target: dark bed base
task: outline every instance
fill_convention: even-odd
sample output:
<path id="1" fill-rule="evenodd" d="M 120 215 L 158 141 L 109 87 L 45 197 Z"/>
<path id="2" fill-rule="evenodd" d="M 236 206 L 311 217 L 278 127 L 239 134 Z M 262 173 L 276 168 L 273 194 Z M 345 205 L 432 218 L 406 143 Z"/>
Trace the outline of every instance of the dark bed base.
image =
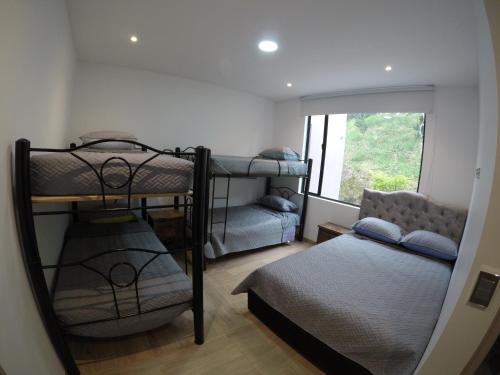
<path id="1" fill-rule="evenodd" d="M 370 372 L 360 365 L 338 353 L 297 325 L 263 301 L 255 292 L 249 289 L 248 296 L 248 307 L 251 312 L 283 340 L 317 367 L 327 374 L 344 375 L 342 374 L 370 375 Z"/>

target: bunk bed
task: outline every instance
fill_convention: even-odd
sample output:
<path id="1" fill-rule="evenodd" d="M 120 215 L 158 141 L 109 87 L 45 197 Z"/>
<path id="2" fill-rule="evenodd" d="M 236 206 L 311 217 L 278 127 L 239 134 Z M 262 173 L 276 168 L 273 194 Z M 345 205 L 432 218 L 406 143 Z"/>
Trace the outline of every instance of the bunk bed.
<path id="1" fill-rule="evenodd" d="M 67 334 L 89 337 L 119 337 L 149 330 L 167 323 L 186 310 L 193 309 L 195 344 L 204 343 L 203 302 L 203 246 L 206 236 L 206 227 L 210 150 L 202 147 L 183 151 L 159 150 L 132 140 L 119 140 L 140 149 L 127 151 L 94 151 L 91 146 L 117 141 L 117 139 L 103 139 L 64 149 L 34 148 L 26 138 L 16 141 L 15 170 L 16 212 L 24 260 L 37 304 L 52 343 L 68 374 L 79 373 L 65 340 Z M 172 208 L 183 208 L 186 225 L 190 224 L 192 256 L 191 279 L 179 266 L 172 256 L 173 252 L 161 243 L 145 220 L 148 210 Z M 42 263 L 38 248 L 34 217 L 48 215 L 68 215 L 73 219 L 66 232 L 63 248 L 57 264 Z M 55 270 L 54 286 L 52 294 L 47 286 L 44 270 Z M 69 203 L 68 209 L 54 209 L 53 203 Z M 82 218 L 99 214 L 100 220 L 87 221 Z M 141 211 L 143 219 L 137 218 L 131 213 Z M 122 218 L 116 216 L 122 214 L 132 218 L 122 222 Z M 150 198 L 155 198 L 156 204 L 147 204 Z M 50 209 L 39 209 L 48 205 Z"/>
<path id="2" fill-rule="evenodd" d="M 312 160 L 286 160 L 265 158 L 260 156 L 252 157 L 230 156 L 212 156 L 210 163 L 210 176 L 212 180 L 211 205 L 210 214 L 208 221 L 208 236 L 205 248 L 205 258 L 212 259 L 231 253 L 285 243 L 295 240 L 297 227 L 298 231 L 297 238 L 302 242 L 304 231 L 308 200 L 308 194 L 312 165 Z M 278 195 L 288 200 L 293 199 L 299 199 L 299 212 L 282 211 L 256 204 L 229 207 L 229 200 L 231 180 L 235 178 L 257 178 L 266 177 L 266 195 Z M 272 177 L 303 178 L 303 195 L 288 187 L 272 187 Z M 216 195 L 216 184 L 219 179 L 226 179 L 225 195 Z M 217 200 L 223 200 L 223 207 L 214 207 Z"/>

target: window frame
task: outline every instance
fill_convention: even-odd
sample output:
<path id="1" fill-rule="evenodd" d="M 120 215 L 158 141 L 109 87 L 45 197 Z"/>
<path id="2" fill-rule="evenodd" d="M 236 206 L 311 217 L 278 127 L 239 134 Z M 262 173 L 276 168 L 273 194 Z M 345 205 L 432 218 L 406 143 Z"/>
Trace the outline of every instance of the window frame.
<path id="1" fill-rule="evenodd" d="M 324 117 L 323 139 L 321 147 L 321 158 L 319 175 L 318 180 L 318 188 L 317 192 L 313 192 L 309 191 L 309 195 L 326 200 L 360 208 L 360 205 L 328 197 L 321 196 L 325 161 L 327 146 L 329 115 L 336 114 L 334 113 L 329 114 L 319 115 Z M 427 126 L 427 113 L 423 112 L 423 121 L 422 148 L 420 162 L 419 173 L 416 192 L 420 192 L 420 188 L 422 177 L 422 172 L 424 157 L 425 141 Z M 309 160 L 309 147 L 312 115 L 308 115 L 306 123 L 305 153 L 305 160 Z M 303 194 L 305 191 L 305 187 L 303 183 L 301 189 Z"/>

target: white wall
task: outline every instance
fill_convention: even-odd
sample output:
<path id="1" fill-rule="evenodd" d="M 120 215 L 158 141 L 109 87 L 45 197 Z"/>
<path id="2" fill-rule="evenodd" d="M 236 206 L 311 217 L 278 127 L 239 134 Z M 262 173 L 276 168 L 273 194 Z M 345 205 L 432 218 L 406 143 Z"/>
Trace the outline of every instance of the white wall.
<path id="1" fill-rule="evenodd" d="M 434 96 L 434 113 L 428 117 L 424 154 L 423 174 L 420 189 L 422 193 L 427 194 L 434 199 L 445 203 L 464 207 L 468 207 L 471 196 L 475 172 L 475 164 L 479 131 L 479 101 L 477 88 L 455 88 L 437 87 Z"/>
<path id="2" fill-rule="evenodd" d="M 468 208 L 474 179 L 474 169 L 476 157 L 479 122 L 478 117 L 478 101 L 477 88 L 461 87 L 450 88 L 444 87 L 436 87 L 434 97 L 434 113 L 428 116 L 424 152 L 424 156 L 420 191 L 441 202 Z M 304 119 L 300 113 L 300 100 L 290 100 L 276 104 L 274 144 L 288 145 L 297 150 L 302 150 L 304 137 Z M 359 208 L 310 196 L 305 235 L 308 239 L 315 240 L 317 235 L 317 225 L 330 220 L 345 226 L 350 226 L 358 218 Z"/>
<path id="3" fill-rule="evenodd" d="M 500 54 L 500 3 L 496 0 L 486 0 L 490 19 L 489 23 L 481 0 L 476 0 L 475 6 L 478 35 L 479 66 L 480 130 L 477 166 L 481 168 L 481 175 L 474 185 L 468 220 L 458 257 L 439 321 L 418 370 L 419 374 L 457 374 L 462 371 L 485 335 L 500 307 L 500 291 L 497 290 L 489 307 L 483 311 L 467 303 L 480 270 L 491 270 L 500 273 L 500 259 L 498 225 L 500 221 L 500 156 L 497 151 L 500 147 L 499 120 Z M 494 44 L 492 44 L 489 27 L 491 28 Z"/>
<path id="4" fill-rule="evenodd" d="M 274 121 L 274 102 L 256 96 L 210 84 L 147 71 L 99 64 L 78 63 L 70 122 L 69 140 L 74 141 L 83 133 L 94 130 L 117 129 L 129 131 L 137 135 L 140 140 L 154 146 L 171 148 L 177 146 L 183 147 L 201 145 L 211 148 L 213 154 L 254 155 L 272 144 Z M 262 180 L 232 180 L 231 204 L 239 204 L 253 201 L 263 193 L 263 184 Z M 221 188 L 225 182 L 220 181 Z"/>
<path id="5" fill-rule="evenodd" d="M 19 247 L 14 218 L 11 176 L 11 153 L 14 140 L 20 137 L 27 137 L 37 146 L 59 147 L 64 143 L 66 124 L 75 58 L 68 20 L 65 0 L 5 0 L 0 2 L 0 44 L 2 48 L 2 57 L 0 61 L 0 113 L 1 133 L 0 182 L 0 299 L 2 306 L 0 317 L 0 363 L 7 374 L 63 374 L 63 370 L 53 349 L 38 313 L 28 281 Z M 60 250 L 59 243 L 50 248 Z"/>

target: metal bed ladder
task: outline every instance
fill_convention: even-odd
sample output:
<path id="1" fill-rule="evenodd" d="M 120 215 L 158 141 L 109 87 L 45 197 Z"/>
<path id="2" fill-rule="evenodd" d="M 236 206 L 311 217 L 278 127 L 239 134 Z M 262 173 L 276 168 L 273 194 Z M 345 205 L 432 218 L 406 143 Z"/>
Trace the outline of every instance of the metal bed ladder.
<path id="1" fill-rule="evenodd" d="M 227 175 L 222 178 L 227 178 L 226 192 L 226 196 L 215 196 L 215 189 L 217 178 L 214 174 L 213 178 L 212 193 L 211 209 L 210 228 L 210 241 L 212 241 L 213 225 L 216 224 L 224 224 L 223 243 L 225 243 L 226 234 L 227 220 L 228 213 L 229 193 L 230 188 L 231 176 Z M 214 217 L 214 204 L 215 200 L 225 200 L 225 208 L 224 221 L 220 221 L 216 222 L 213 221 Z"/>

